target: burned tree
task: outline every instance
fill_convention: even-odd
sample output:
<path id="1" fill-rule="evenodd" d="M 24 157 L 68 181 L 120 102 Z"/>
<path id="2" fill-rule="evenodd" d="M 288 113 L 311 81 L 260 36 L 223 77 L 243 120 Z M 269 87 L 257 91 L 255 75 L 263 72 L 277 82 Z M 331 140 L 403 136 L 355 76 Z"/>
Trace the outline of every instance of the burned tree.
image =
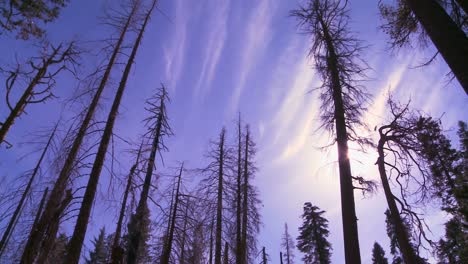
<path id="1" fill-rule="evenodd" d="M 111 72 L 121 48 L 125 36 L 133 20 L 135 14 L 137 10 L 137 6 L 133 5 L 125 18 L 123 18 L 123 26 L 121 27 L 119 37 L 116 42 L 104 72 L 84 118 L 81 124 L 71 147 L 66 156 L 65 161 L 52 190 L 48 201 L 36 228 L 32 230 L 23 252 L 22 263 L 30 264 L 34 262 L 42 240 L 43 240 L 47 229 L 52 225 L 58 225 L 53 219 L 59 219 L 53 216 L 62 214 L 59 210 L 62 208 L 61 204 L 69 198 L 65 193 L 67 184 L 73 169 L 76 165 L 76 160 L 82 144 L 97 108 L 103 91 L 109 79 Z"/>
<path id="2" fill-rule="evenodd" d="M 42 164 L 42 162 L 46 155 L 48 149 L 51 144 L 57 129 L 57 124 L 54 128 L 36 164 L 36 165 L 31 173 L 31 175 L 24 190 L 13 214 L 2 236 L 0 243 L 0 257 L 4 250 L 7 245 L 9 237 L 10 237 L 16 222 L 20 216 L 25 202 L 30 193 L 32 186 L 37 175 L 38 174 Z M 39 210 L 40 211 L 41 207 Z"/>
<path id="3" fill-rule="evenodd" d="M 156 164 L 156 154 L 168 149 L 164 143 L 164 137 L 170 136 L 172 135 L 172 131 L 169 125 L 166 107 L 169 99 L 166 89 L 163 85 L 158 91 L 158 93 L 148 100 L 146 109 L 150 115 L 145 121 L 148 128 L 148 131 L 145 136 L 151 141 L 151 149 L 149 158 L 147 162 L 147 167 L 144 182 L 135 214 L 131 218 L 128 228 L 129 236 L 127 262 L 128 264 L 136 263 L 138 259 L 138 255 L 145 240 L 143 229 L 145 223 L 142 222 L 143 216 L 149 214 L 147 204 L 150 188 L 152 185 L 153 172 Z"/>
<path id="4" fill-rule="evenodd" d="M 89 179 L 78 217 L 72 237 L 70 240 L 69 248 L 66 259 L 66 263 L 78 263 L 92 207 L 99 179 L 105 159 L 107 150 L 113 131 L 113 129 L 120 105 L 125 89 L 127 85 L 127 81 L 139 47 L 141 43 L 146 27 L 150 19 L 152 13 L 156 5 L 156 0 L 153 0 L 151 5 L 145 15 L 143 23 L 140 28 L 136 39 L 133 45 L 132 51 L 127 62 L 117 91 L 110 111 L 107 119 L 106 124 L 96 157 L 90 174 Z"/>
<path id="5" fill-rule="evenodd" d="M 363 86 L 358 82 L 365 77 L 364 72 L 367 66 L 360 58 L 362 47 L 359 41 L 352 36 L 348 29 L 348 23 L 349 19 L 346 6 L 346 2 L 330 0 L 309 0 L 306 5 L 297 10 L 292 10 L 291 15 L 298 19 L 300 28 L 312 37 L 312 46 L 309 53 L 315 59 L 315 69 L 320 75 L 323 82 L 320 88 L 322 126 L 337 137 L 333 143 L 337 142 L 341 195 L 341 201 L 345 255 L 345 263 L 361 264 L 358 235 L 357 221 L 355 209 L 353 179 L 348 152 L 348 140 L 354 140 L 360 143 L 366 143 L 365 139 L 359 137 L 355 129 L 363 125 L 360 118 L 367 101 L 367 95 Z"/>
<path id="6" fill-rule="evenodd" d="M 382 27 L 385 32 L 390 36 L 390 42 L 393 47 L 400 47 L 411 42 L 411 36 L 418 32 L 425 36 L 427 35 L 442 56 L 454 75 L 456 77 L 467 94 L 468 92 L 468 74 L 466 73 L 468 52 L 468 38 L 466 34 L 468 27 L 467 16 L 466 12 L 467 4 L 463 1 L 411 0 L 397 0 L 395 5 L 386 4 L 380 3 L 379 6 L 381 15 L 386 22 Z M 443 2 L 450 2 L 446 4 L 454 11 L 452 18 L 443 6 Z M 464 12 L 459 9 L 464 7 Z"/>
<path id="7" fill-rule="evenodd" d="M 281 243 L 281 245 L 285 252 L 285 256 L 284 256 L 286 260 L 285 263 L 288 264 L 293 264 L 294 262 L 294 242 L 288 230 L 288 226 L 285 222 L 284 228 L 284 232 L 282 236 Z M 282 263 L 283 261 L 283 256 L 281 252 L 280 251 L 281 261 Z"/>
<path id="8" fill-rule="evenodd" d="M 6 70 L 1 70 L 8 75 L 5 81 L 6 93 L 6 104 L 10 112 L 6 118 L 1 124 L 0 131 L 0 144 L 5 141 L 7 134 L 13 125 L 16 119 L 24 113 L 27 106 L 32 104 L 43 103 L 54 97 L 53 89 L 56 85 L 56 78 L 62 72 L 68 70 L 73 71 L 77 63 L 76 59 L 80 54 L 74 42 L 66 44 L 62 43 L 56 47 L 52 45 L 46 44 L 43 53 L 39 57 L 30 59 L 25 65 L 18 64 L 14 69 Z M 12 89 L 24 80 L 27 85 L 17 102 L 12 105 L 11 98 Z"/>

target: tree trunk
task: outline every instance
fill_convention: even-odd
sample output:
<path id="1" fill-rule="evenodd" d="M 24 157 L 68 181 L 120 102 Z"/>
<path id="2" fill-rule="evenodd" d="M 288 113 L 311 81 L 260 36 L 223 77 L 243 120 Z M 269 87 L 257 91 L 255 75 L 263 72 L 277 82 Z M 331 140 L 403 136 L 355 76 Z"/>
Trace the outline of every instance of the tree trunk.
<path id="1" fill-rule="evenodd" d="M 266 250 L 265 247 L 263 247 L 262 252 L 262 257 L 263 263 L 261 264 L 267 264 Z"/>
<path id="2" fill-rule="evenodd" d="M 38 248 L 47 227 L 51 222 L 52 217 L 55 213 L 63 197 L 68 180 L 75 163 L 75 161 L 89 125 L 98 105 L 99 100 L 107 82 L 123 41 L 125 35 L 127 31 L 135 11 L 134 7 L 124 26 L 108 63 L 102 79 L 89 107 L 85 117 L 82 123 L 61 171 L 57 180 L 52 190 L 43 214 L 35 230 L 33 230 L 26 244 L 22 257 L 21 263 L 25 264 L 29 264 L 33 263 L 36 256 Z"/>
<path id="3" fill-rule="evenodd" d="M 248 164 L 249 154 L 249 148 L 250 134 L 248 126 L 246 129 L 245 148 L 244 157 L 243 180 L 244 178 L 243 187 L 243 195 L 242 218 L 242 256 L 241 260 L 243 264 L 247 264 L 248 260 L 247 253 L 247 240 L 248 218 L 248 190 L 249 184 L 248 180 L 249 172 Z"/>
<path id="4" fill-rule="evenodd" d="M 131 168 L 127 179 L 127 183 L 122 202 L 116 229 L 113 242 L 111 256 L 111 264 L 121 264 L 123 261 L 124 253 L 124 249 L 120 246 L 120 242 L 121 232 L 127 201 L 130 188 L 132 184 L 133 178 L 135 171 L 138 166 L 142 148 L 142 145 L 140 145 L 137 156 L 135 164 Z"/>
<path id="5" fill-rule="evenodd" d="M 87 228 L 88 223 L 99 179 L 105 159 L 107 150 L 113 130 L 118 111 L 126 86 L 127 81 L 139 47 L 146 27 L 156 2 L 155 0 L 152 6 L 146 15 L 142 26 L 133 47 L 132 52 L 128 60 L 125 68 L 110 112 L 106 124 L 104 131 L 89 179 L 78 217 L 74 231 L 69 243 L 66 259 L 66 263 L 74 264 L 79 262 L 82 247 Z"/>
<path id="6" fill-rule="evenodd" d="M 385 135 L 381 135 L 378 146 L 378 152 L 379 156 L 377 162 L 379 172 L 388 206 L 390 210 L 390 214 L 395 225 L 397 239 L 399 247 L 401 253 L 405 263 L 418 263 L 417 255 L 410 243 L 409 237 L 406 229 L 400 216 L 399 211 L 397 206 L 393 195 L 391 191 L 386 172 L 385 167 L 385 161 L 384 146 L 386 142 Z"/>
<path id="7" fill-rule="evenodd" d="M 32 185 L 37 174 L 39 170 L 46 153 L 51 143 L 56 131 L 58 124 L 54 127 L 53 131 L 49 137 L 47 142 L 33 171 L 31 175 L 24 191 L 23 192 L 19 202 L 7 226 L 0 242 L 0 257 L 4 249 L 7 245 L 10 236 L 13 231 L 16 222 L 20 215 L 25 201 L 30 191 Z"/>
<path id="8" fill-rule="evenodd" d="M 222 221 L 223 199 L 223 183 L 224 171 L 223 173 L 224 165 L 224 148 L 225 132 L 224 127 L 221 132 L 219 146 L 219 155 L 218 182 L 217 205 L 216 225 L 215 244 L 215 264 L 221 264 L 222 244 Z"/>
<path id="9" fill-rule="evenodd" d="M 468 95 L 468 39 L 464 32 L 456 24 L 439 3 L 435 0 L 406 0 L 407 3 L 444 59 L 455 76 L 458 80 L 465 91 Z M 465 8 L 466 4 L 460 6 Z"/>
<path id="10" fill-rule="evenodd" d="M 184 222 L 182 238 L 181 244 L 180 263 L 181 264 L 185 264 L 185 246 L 187 227 L 188 208 L 189 201 L 189 197 L 187 197 L 187 202 L 184 215 Z"/>
<path id="11" fill-rule="evenodd" d="M 339 72 L 337 65 L 337 58 L 334 46 L 328 31 L 327 24 L 320 20 L 322 27 L 328 53 L 327 62 L 332 85 L 334 105 L 334 110 L 336 130 L 338 155 L 339 172 L 340 176 L 341 202 L 343 233 L 344 237 L 345 261 L 348 264 L 361 264 L 359 244 L 357 221 L 355 209 L 354 196 L 354 189 L 352 181 L 352 177 L 350 163 L 348 156 L 348 136 L 345 118 L 345 114 L 342 95 L 342 89 L 340 81 Z"/>
<path id="12" fill-rule="evenodd" d="M 229 247 L 228 242 L 225 242 L 225 246 L 224 255 L 223 264 L 229 264 Z"/>
<path id="13" fill-rule="evenodd" d="M 209 264 L 213 264 L 213 233 L 214 223 L 214 219 L 213 219 L 211 224 L 210 231 L 210 238 L 209 255 Z"/>
<path id="14" fill-rule="evenodd" d="M 241 230 L 241 201 L 242 197 L 241 192 L 242 165 L 241 167 L 242 159 L 241 153 L 242 151 L 242 145 L 241 140 L 242 136 L 241 125 L 241 119 L 239 113 L 238 128 L 238 140 L 237 173 L 237 179 L 236 202 L 236 264 L 244 264 L 243 251 L 242 247 Z"/>
<path id="15" fill-rule="evenodd" d="M 282 252 L 280 252 L 280 264 L 283 264 L 283 259 Z"/>
<path id="16" fill-rule="evenodd" d="M 456 1 L 463 10 L 464 11 L 467 16 L 468 14 L 468 1 L 466 0 L 456 0 Z"/>
<path id="17" fill-rule="evenodd" d="M 167 243 L 166 243 L 164 251 L 162 255 L 161 262 L 161 264 L 169 264 L 174 234 L 178 205 L 179 201 L 180 187 L 183 168 L 183 163 L 182 165 L 179 174 L 177 186 L 175 199 L 174 204 L 174 208 L 172 214 L 170 226 Z"/>

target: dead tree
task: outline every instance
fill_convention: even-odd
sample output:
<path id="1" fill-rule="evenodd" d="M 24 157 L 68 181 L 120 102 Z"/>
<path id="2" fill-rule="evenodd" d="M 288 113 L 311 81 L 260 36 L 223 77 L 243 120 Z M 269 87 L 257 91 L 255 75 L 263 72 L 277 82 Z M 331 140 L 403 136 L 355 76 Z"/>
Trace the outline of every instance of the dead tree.
<path id="1" fill-rule="evenodd" d="M 66 44 L 62 43 L 56 47 L 48 44 L 45 47 L 46 53 L 37 58 L 30 59 L 27 63 L 28 66 L 17 65 L 15 69 L 6 71 L 8 76 L 5 81 L 6 93 L 6 104 L 10 112 L 6 118 L 1 124 L 0 131 L 0 144 L 5 141 L 7 134 L 13 125 L 16 119 L 24 113 L 27 106 L 31 104 L 43 103 L 54 97 L 53 89 L 56 84 L 56 78 L 62 72 L 67 70 L 72 71 L 77 64 L 76 60 L 79 55 L 79 52 L 74 42 Z M 24 79 L 28 83 L 21 96 L 14 105 L 11 102 L 11 92 L 19 82 Z M 30 67 L 30 69 L 22 69 L 25 67 Z"/>
<path id="2" fill-rule="evenodd" d="M 405 263 L 419 263 L 420 259 L 411 242 L 411 238 L 401 214 L 407 215 L 411 218 L 411 222 L 416 224 L 420 233 L 419 237 L 424 236 L 422 220 L 418 217 L 417 213 L 412 210 L 407 198 L 409 191 L 406 183 L 412 178 L 418 187 L 416 192 L 421 196 L 420 201 L 424 199 L 429 189 L 429 184 L 427 181 L 428 173 L 422 160 L 421 154 L 422 146 L 418 138 L 418 134 L 425 130 L 431 120 L 416 115 L 410 112 L 408 105 L 400 107 L 389 98 L 389 107 L 391 111 L 392 119 L 389 124 L 379 127 L 379 133 L 380 137 L 377 148 L 378 156 L 377 164 L 385 195 L 394 227 L 399 248 Z M 389 182 L 390 177 L 387 173 L 387 170 L 396 175 L 395 180 L 400 188 L 401 199 L 393 194 Z M 418 179 L 411 170 L 414 166 L 419 174 Z M 397 203 L 401 206 L 401 213 L 398 207 Z M 390 162 L 386 155 L 390 155 Z M 417 241 L 419 246 L 421 241 Z"/>
<path id="3" fill-rule="evenodd" d="M 288 231 L 288 226 L 286 222 L 285 225 L 285 229 L 282 238 L 281 247 L 285 250 L 286 256 L 286 264 L 293 264 L 294 262 L 294 253 L 293 251 L 295 246 L 294 245 L 294 241 L 293 241 L 291 236 Z M 282 260 L 282 253 L 280 253 L 281 257 Z"/>
<path id="4" fill-rule="evenodd" d="M 127 81 L 139 47 L 141 43 L 145 30 L 156 4 L 156 0 L 154 0 L 151 6 L 145 15 L 144 21 L 140 29 L 137 37 L 133 45 L 132 51 L 125 68 L 108 117 L 104 131 L 89 179 L 74 231 L 69 243 L 69 247 L 66 258 L 66 263 L 78 263 L 80 258 L 81 250 L 86 232 L 89 219 L 99 179 L 103 167 L 108 146 L 112 135 L 115 122 L 120 104 L 127 85 Z"/>
<path id="5" fill-rule="evenodd" d="M 130 239 L 128 247 L 127 263 L 130 264 L 137 263 L 139 248 L 142 241 L 142 232 L 139 220 L 139 216 L 144 213 L 147 207 L 147 202 L 152 181 L 153 173 L 155 166 L 156 158 L 156 154 L 168 149 L 164 143 L 164 137 L 169 136 L 173 134 L 168 122 L 166 106 L 169 100 L 169 99 L 166 89 L 163 84 L 157 94 L 147 101 L 148 107 L 145 109 L 150 113 L 150 117 L 146 119 L 146 124 L 149 129 L 146 135 L 152 142 L 150 155 L 148 160 L 145 178 L 137 208 L 129 224 L 129 235 Z M 130 231 L 130 226 L 132 227 Z"/>
<path id="6" fill-rule="evenodd" d="M 37 162 L 35 167 L 32 172 L 27 184 L 23 192 L 19 202 L 7 226 L 0 242 L 0 256 L 6 246 L 8 242 L 8 239 L 13 231 L 13 227 L 20 215 L 25 201 L 29 194 L 33 184 L 36 177 L 39 172 L 42 162 L 45 156 L 55 134 L 57 128 L 57 124 L 53 130 Z"/>
<path id="7" fill-rule="evenodd" d="M 315 68 L 322 78 L 322 86 L 318 88 L 321 92 L 320 97 L 322 101 L 321 110 L 322 126 L 328 130 L 335 136 L 338 150 L 338 160 L 340 179 L 342 218 L 345 253 L 345 263 L 361 264 L 356 211 L 355 212 L 353 177 L 351 171 L 350 161 L 348 157 L 348 140 L 353 140 L 359 143 L 366 143 L 366 140 L 358 136 L 355 129 L 363 126 L 360 118 L 367 102 L 368 96 L 360 82 L 365 76 L 366 64 L 360 59 L 362 47 L 359 41 L 352 36 L 348 29 L 349 18 L 345 2 L 332 0 L 309 0 L 305 6 L 291 12 L 291 14 L 299 20 L 299 27 L 312 38 L 312 46 L 309 53 L 315 59 Z"/>
<path id="8" fill-rule="evenodd" d="M 173 242 L 175 229 L 176 221 L 177 214 L 180 197 L 180 191 L 182 175 L 183 167 L 183 162 L 180 168 L 178 179 L 174 201 L 174 205 L 172 211 L 171 221 L 169 221 L 170 225 L 167 241 L 165 244 L 165 246 L 161 259 L 161 264 L 169 264 L 171 253 Z"/>
<path id="9" fill-rule="evenodd" d="M 236 264 L 245 264 L 246 259 L 243 248 L 241 227 L 242 225 L 242 165 L 242 133 L 240 113 L 239 114 L 239 118 L 237 124 L 237 158 L 236 163 L 237 163 L 236 198 L 236 249 L 235 247 L 236 253 Z"/>
<path id="10" fill-rule="evenodd" d="M 112 246 L 111 259 L 111 264 L 119 264 L 123 263 L 124 254 L 124 250 L 121 246 L 120 241 L 121 237 L 122 227 L 124 217 L 127 206 L 127 201 L 130 190 L 133 183 L 133 178 L 136 170 L 140 162 L 140 157 L 142 149 L 142 145 L 140 145 L 137 155 L 135 163 L 133 164 L 127 177 L 127 182 L 122 201 L 118 220 Z"/>
<path id="11" fill-rule="evenodd" d="M 25 246 L 22 258 L 22 263 L 28 264 L 33 263 L 36 257 L 40 244 L 44 237 L 45 232 L 49 225 L 53 224 L 54 215 L 56 215 L 61 204 L 65 199 L 65 191 L 68 180 L 74 167 L 78 153 L 96 110 L 103 91 L 109 79 L 111 72 L 121 48 L 125 36 L 130 26 L 138 7 L 134 5 L 125 19 L 124 23 L 117 41 L 107 64 L 106 68 L 84 118 L 81 124 L 78 132 L 68 153 L 65 161 L 57 179 L 51 192 L 50 197 L 46 205 L 42 215 L 35 230 L 33 230 Z"/>

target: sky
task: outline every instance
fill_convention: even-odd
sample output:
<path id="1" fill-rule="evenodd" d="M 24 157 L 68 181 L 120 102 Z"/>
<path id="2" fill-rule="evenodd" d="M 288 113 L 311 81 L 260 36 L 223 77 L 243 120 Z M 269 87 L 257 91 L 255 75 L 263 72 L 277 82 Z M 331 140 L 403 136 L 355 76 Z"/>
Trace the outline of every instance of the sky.
<path id="1" fill-rule="evenodd" d="M 320 129 L 318 93 L 309 92 L 321 84 L 320 77 L 314 72 L 312 59 L 307 56 L 311 38 L 298 32 L 296 21 L 288 15 L 301 2 L 282 0 L 200 0 L 160 0 L 158 10 L 153 16 L 138 54 L 119 113 L 115 129 L 120 137 L 136 142 L 143 133 L 144 101 L 164 82 L 172 99 L 169 109 L 170 123 L 176 135 L 166 141 L 170 151 L 164 154 L 164 171 L 169 171 L 181 161 L 186 161 L 190 168 L 202 166 L 209 141 L 217 136 L 222 126 L 228 128 L 228 137 L 232 139 L 235 133 L 234 121 L 240 111 L 244 122 L 249 124 L 258 149 L 257 159 L 259 170 L 255 179 L 262 201 L 262 226 L 258 246 L 265 246 L 273 263 L 279 263 L 280 240 L 284 224 L 288 223 L 292 236 L 297 238 L 303 202 L 309 202 L 325 210 L 331 233 L 329 239 L 333 247 L 332 263 L 344 263 L 344 258 L 336 147 L 321 149 L 331 141 L 329 133 Z M 468 98 L 456 80 L 450 82 L 446 75 L 449 71 L 441 57 L 426 68 L 415 67 L 432 56 L 434 49 L 404 48 L 398 52 L 389 50 L 386 35 L 381 32 L 377 4 L 370 1 L 350 1 L 350 29 L 367 45 L 363 57 L 370 66 L 366 88 L 373 97 L 363 118 L 370 128 L 383 124 L 386 119 L 386 99 L 389 91 L 401 102 L 411 101 L 411 106 L 441 119 L 450 136 L 454 136 L 458 120 L 468 121 Z M 34 164 L 36 154 L 32 154 L 23 159 L 18 159 L 36 148 L 27 142 L 35 131 L 51 127 L 64 110 L 63 102 L 72 95 L 76 85 L 71 76 L 64 74 L 55 88 L 59 98 L 46 103 L 27 107 L 28 115 L 22 116 L 15 124 L 7 139 L 15 145 L 10 149 L 0 148 L 0 177 L 6 178 L 0 189 L 5 189 L 9 181 Z M 86 43 L 89 48 L 114 32 L 102 24 L 100 19 L 106 10 L 116 5 L 116 1 L 104 0 L 72 0 L 58 20 L 47 26 L 48 36 L 52 43 L 76 39 Z M 359 192 L 355 193 L 361 254 L 363 263 L 371 263 L 371 252 L 374 241 L 380 242 L 389 256 L 389 243 L 385 229 L 384 212 L 387 206 L 380 188 L 377 194 L 365 197 Z M 0 65 L 11 64 L 15 58 L 24 59 L 38 51 L 31 43 L 18 40 L 6 35 L 0 35 Z M 370 179 L 378 180 L 375 151 L 371 149 L 364 155 L 353 148 L 350 153 L 352 173 Z M 102 225 L 113 231 L 112 219 L 113 209 L 98 210 L 105 195 L 98 195 L 86 240 L 89 241 Z M 446 216 L 437 209 L 437 205 L 428 205 L 425 218 L 432 230 L 431 237 L 437 240 L 442 233 Z M 103 110 L 111 101 L 116 79 L 106 91 Z M 119 173 L 124 174 L 130 166 L 128 158 L 118 165 Z M 98 60 L 87 57 L 81 63 L 90 68 Z M 7 112 L 4 104 L 0 104 L 0 120 L 4 119 Z M 106 175 L 104 170 L 101 183 L 101 193 L 105 193 Z M 130 148 L 121 142 L 117 150 L 122 152 Z M 370 131 L 369 136 L 376 140 L 375 132 Z M 300 262 L 301 255 L 297 252 L 295 261 Z M 0 90 L 0 98 L 4 98 L 4 91 Z M 66 231 L 71 232 L 70 227 L 62 227 Z"/>

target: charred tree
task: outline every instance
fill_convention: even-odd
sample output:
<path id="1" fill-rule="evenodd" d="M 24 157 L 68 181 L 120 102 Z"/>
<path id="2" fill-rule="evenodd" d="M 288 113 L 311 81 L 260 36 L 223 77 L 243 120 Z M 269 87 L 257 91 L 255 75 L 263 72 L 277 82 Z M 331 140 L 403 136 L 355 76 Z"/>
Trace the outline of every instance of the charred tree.
<path id="1" fill-rule="evenodd" d="M 236 192 L 236 248 L 235 246 L 236 254 L 236 264 L 244 264 L 246 260 L 243 248 L 241 228 L 242 224 L 242 211 L 241 213 L 242 207 L 241 208 L 242 200 L 242 136 L 241 119 L 239 113 L 239 118 L 237 124 L 237 161 L 236 159 L 237 167 Z"/>
<path id="2" fill-rule="evenodd" d="M 360 118 L 366 104 L 368 96 L 360 82 L 365 77 L 364 73 L 367 66 L 360 58 L 362 47 L 359 41 L 352 36 L 348 29 L 349 18 L 347 13 L 346 2 L 330 0 L 309 0 L 305 6 L 291 12 L 299 21 L 299 27 L 312 36 L 312 46 L 309 53 L 315 60 L 315 68 L 321 76 L 323 83 L 320 88 L 322 103 L 321 109 L 322 126 L 332 132 L 336 137 L 338 152 L 338 160 L 340 179 L 343 233 L 345 252 L 345 263 L 361 264 L 358 234 L 357 219 L 355 210 L 353 178 L 351 171 L 350 161 L 348 157 L 348 140 L 352 140 L 362 144 L 367 142 L 355 132 L 356 126 L 363 126 Z"/>
<path id="3" fill-rule="evenodd" d="M 118 39 L 107 64 L 102 78 L 90 104 L 85 117 L 74 140 L 71 148 L 67 155 L 66 159 L 58 177 L 51 192 L 50 197 L 46 205 L 42 215 L 35 230 L 32 230 L 23 252 L 22 263 L 29 264 L 34 262 L 41 242 L 48 226 L 53 224 L 54 215 L 59 213 L 60 204 L 65 200 L 65 190 L 72 170 L 75 165 L 75 161 L 89 126 L 97 108 L 102 93 L 106 85 L 118 54 L 119 54 L 125 36 L 136 12 L 136 6 L 132 6 L 132 9 L 126 18 Z"/>
<path id="4" fill-rule="evenodd" d="M 285 251 L 286 264 L 293 264 L 294 262 L 294 251 L 293 253 L 294 247 L 294 242 L 291 236 L 288 231 L 288 226 L 286 222 L 284 228 L 285 226 L 284 232 L 282 237 L 282 241 L 281 245 L 282 247 Z M 282 260 L 282 254 L 280 251 L 281 258 Z"/>

